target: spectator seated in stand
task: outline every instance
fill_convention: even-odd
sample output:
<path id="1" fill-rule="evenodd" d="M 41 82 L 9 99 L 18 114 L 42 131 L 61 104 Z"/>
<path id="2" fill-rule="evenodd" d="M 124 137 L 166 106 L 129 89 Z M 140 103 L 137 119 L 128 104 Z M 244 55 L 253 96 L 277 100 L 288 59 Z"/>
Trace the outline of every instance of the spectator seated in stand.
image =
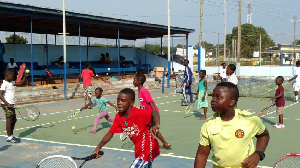
<path id="1" fill-rule="evenodd" d="M 126 64 L 125 57 L 121 56 L 120 57 L 120 66 L 121 68 L 125 68 L 126 66 Z"/>
<path id="2" fill-rule="evenodd" d="M 111 59 L 110 61 L 109 53 L 106 53 L 105 64 L 111 64 Z"/>
<path id="3" fill-rule="evenodd" d="M 15 63 L 13 58 L 10 58 L 10 62 L 7 64 L 7 68 L 5 69 L 14 69 L 12 70 L 17 71 L 19 68 L 16 63 Z M 16 72 L 16 74 L 17 74 L 17 73 Z"/>
<path id="4" fill-rule="evenodd" d="M 106 59 L 104 54 L 102 52 L 101 55 L 100 64 L 105 64 L 106 63 Z"/>

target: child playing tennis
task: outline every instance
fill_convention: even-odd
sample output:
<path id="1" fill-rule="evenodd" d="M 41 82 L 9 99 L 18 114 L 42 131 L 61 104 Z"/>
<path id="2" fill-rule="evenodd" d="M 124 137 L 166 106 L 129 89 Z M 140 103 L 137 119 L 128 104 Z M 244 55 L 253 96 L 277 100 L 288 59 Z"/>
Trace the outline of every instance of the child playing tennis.
<path id="1" fill-rule="evenodd" d="M 86 106 L 87 104 L 87 99 L 89 102 L 89 104 L 92 104 L 91 100 L 92 94 L 92 86 L 91 79 L 94 75 L 93 71 L 91 69 L 91 64 L 92 63 L 88 62 L 86 64 L 86 69 L 82 70 L 82 72 L 81 77 L 83 81 L 84 97 L 85 104 L 83 105 Z M 88 106 L 89 109 L 92 107 Z"/>
<path id="2" fill-rule="evenodd" d="M 264 153 L 269 141 L 269 134 L 259 117 L 249 115 L 245 112 L 235 108 L 239 97 L 239 91 L 236 85 L 230 82 L 217 83 L 217 85 L 213 91 L 211 103 L 211 107 L 214 112 L 216 112 L 212 119 L 203 124 L 200 135 L 200 140 L 194 163 L 194 168 L 204 168 L 206 164 L 208 156 L 211 150 L 213 151 L 212 160 L 214 168 L 227 167 L 235 167 L 252 168 L 257 167 L 259 161 L 264 159 L 265 155 Z M 257 142 L 255 147 L 252 138 L 257 137 Z"/>
<path id="3" fill-rule="evenodd" d="M 160 118 L 158 113 L 154 110 L 148 110 L 140 109 L 133 107 L 135 100 L 135 92 L 129 88 L 125 88 L 120 91 L 117 98 L 117 106 L 119 111 L 116 115 L 112 125 L 109 131 L 103 138 L 94 151 L 93 154 L 96 154 L 98 159 L 100 156 L 98 153 L 105 144 L 110 141 L 114 134 L 115 133 L 120 133 L 124 132 L 130 139 L 134 143 L 135 147 L 135 159 L 129 168 L 151 168 L 153 160 L 160 154 L 160 150 L 158 142 L 155 137 L 160 127 Z M 154 123 L 152 123 L 152 118 L 154 119 Z"/>
<path id="4" fill-rule="evenodd" d="M 283 111 L 285 103 L 284 94 L 284 87 L 282 85 L 284 78 L 282 76 L 278 76 L 275 81 L 275 84 L 279 86 L 278 87 L 275 94 L 275 97 L 274 97 L 269 100 L 273 102 L 275 99 L 276 107 L 276 112 L 279 116 L 279 123 L 275 124 L 274 127 L 278 129 L 282 129 L 286 127 L 283 124 Z"/>
<path id="5" fill-rule="evenodd" d="M 138 96 L 140 103 L 140 108 L 142 109 L 155 111 L 159 112 L 158 108 L 152 97 L 150 93 L 143 85 L 146 80 L 146 78 L 144 74 L 138 73 L 135 77 L 133 83 L 134 86 L 137 87 L 138 87 Z M 165 140 L 160 132 L 159 133 L 158 131 L 157 136 L 163 144 L 162 148 L 165 149 L 167 149 L 171 147 L 171 145 Z"/>
<path id="6" fill-rule="evenodd" d="M 295 76 L 289 80 L 290 82 L 294 80 L 295 78 L 296 80 L 296 81 L 293 85 L 294 92 L 295 96 L 294 102 L 298 102 L 299 101 L 298 98 L 298 93 L 300 89 L 300 77 L 297 76 L 300 76 L 300 61 L 297 61 L 296 64 L 295 72 Z"/>
<path id="7" fill-rule="evenodd" d="M 236 66 L 233 64 L 229 64 L 227 67 L 226 71 L 227 77 L 227 82 L 230 82 L 236 85 L 238 84 L 238 80 L 235 74 L 234 73 L 236 69 Z"/>
<path id="8" fill-rule="evenodd" d="M 14 86 L 21 86 L 25 82 L 26 78 L 28 75 L 28 73 L 25 73 L 25 75 L 22 79 L 20 83 L 16 83 L 14 79 L 15 74 L 13 69 L 8 69 L 4 71 L 5 80 L 4 78 L 0 91 L 0 98 L 2 101 L 1 108 L 5 111 L 6 121 L 6 129 L 8 137 L 7 140 L 8 143 L 20 143 L 20 139 L 13 136 L 13 131 L 15 127 L 17 120 L 14 106 L 16 102 L 15 99 L 15 91 Z"/>
<path id="9" fill-rule="evenodd" d="M 207 82 L 205 78 L 206 74 L 206 70 L 200 70 L 199 77 L 200 78 L 198 83 L 198 87 L 197 91 L 198 95 L 196 97 L 196 101 L 198 98 L 198 104 L 197 108 L 199 109 L 203 108 L 204 110 L 204 115 L 201 117 L 197 119 L 202 120 L 206 120 L 206 115 L 208 107 L 207 94 Z"/>
<path id="10" fill-rule="evenodd" d="M 108 114 L 108 110 L 106 106 L 106 103 L 110 105 L 116 109 L 117 112 L 118 110 L 118 108 L 112 103 L 102 96 L 103 90 L 103 89 L 99 87 L 95 89 L 95 96 L 92 100 L 92 103 L 88 103 L 86 106 L 82 107 L 82 110 L 87 108 L 88 107 L 93 103 L 96 103 L 98 107 L 99 111 L 99 115 L 98 115 L 95 117 L 93 129 L 89 134 L 95 134 L 96 132 L 97 126 L 100 120 L 101 120 L 104 116 L 106 120 L 110 122 L 113 122 L 114 119 L 110 118 Z"/>

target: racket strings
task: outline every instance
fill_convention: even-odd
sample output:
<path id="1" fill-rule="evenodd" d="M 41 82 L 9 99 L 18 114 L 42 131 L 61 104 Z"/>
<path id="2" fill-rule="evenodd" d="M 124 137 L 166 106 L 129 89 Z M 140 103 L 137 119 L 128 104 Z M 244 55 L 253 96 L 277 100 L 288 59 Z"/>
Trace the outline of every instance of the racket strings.
<path id="1" fill-rule="evenodd" d="M 47 158 L 41 162 L 38 166 L 38 168 L 55 168 L 53 167 L 60 168 L 77 168 L 77 166 L 75 162 L 70 158 L 64 157 L 50 157 L 52 158 Z"/>
<path id="2" fill-rule="evenodd" d="M 25 118 L 29 118 L 33 120 L 37 119 L 39 117 L 39 113 L 38 109 L 37 109 L 34 107 L 26 107 L 22 109 L 21 112 L 22 116 L 27 117 Z"/>
<path id="3" fill-rule="evenodd" d="M 277 168 L 295 168 L 300 167 L 300 157 L 288 157 L 284 158 L 277 163 L 274 167 Z"/>

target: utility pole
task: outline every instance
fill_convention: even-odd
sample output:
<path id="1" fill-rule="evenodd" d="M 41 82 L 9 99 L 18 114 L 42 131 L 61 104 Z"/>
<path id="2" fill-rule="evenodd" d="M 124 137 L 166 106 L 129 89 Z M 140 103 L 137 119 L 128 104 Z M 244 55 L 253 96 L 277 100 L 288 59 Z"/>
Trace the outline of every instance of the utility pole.
<path id="1" fill-rule="evenodd" d="M 219 37 L 220 33 L 218 33 L 218 39 L 217 52 L 218 56 L 217 59 L 218 57 L 217 62 L 217 66 L 219 66 L 219 57 L 220 59 L 219 54 Z"/>
<path id="2" fill-rule="evenodd" d="M 235 74 L 240 75 L 240 65 L 241 49 L 241 6 L 242 0 L 239 0 L 239 9 L 238 13 L 239 11 L 238 18 L 238 34 L 237 49 L 237 72 L 236 70 L 237 73 Z"/>
<path id="3" fill-rule="evenodd" d="M 224 0 L 224 62 L 226 62 L 226 0 Z"/>
<path id="4" fill-rule="evenodd" d="M 261 45 L 262 41 L 261 34 L 260 35 L 260 44 L 259 48 L 260 46 L 259 53 L 259 65 L 261 65 Z"/>
<path id="5" fill-rule="evenodd" d="M 199 40 L 199 44 L 200 48 L 202 45 L 202 41 L 203 35 L 202 37 L 203 29 L 202 31 L 203 17 L 203 0 L 200 0 L 200 27 Z"/>
<path id="6" fill-rule="evenodd" d="M 234 39 L 232 37 L 232 59 L 234 56 L 234 52 L 235 46 Z"/>
<path id="7" fill-rule="evenodd" d="M 293 53 L 294 57 L 293 55 L 295 61 L 296 57 L 295 49 L 296 45 L 296 23 L 299 22 L 300 22 L 300 20 L 297 20 L 297 18 L 295 15 L 293 21 L 291 18 L 291 20 L 294 24 L 294 43 L 293 41 L 294 55 Z"/>
<path id="8" fill-rule="evenodd" d="M 170 0 L 168 0 L 168 78 L 167 85 L 169 89 L 170 85 L 170 71 L 171 73 L 170 68 L 170 34 L 171 36 L 170 27 Z M 148 71 L 149 73 L 149 68 Z M 162 84 L 164 85 L 164 83 Z M 162 87 L 164 88 L 164 86 Z"/>

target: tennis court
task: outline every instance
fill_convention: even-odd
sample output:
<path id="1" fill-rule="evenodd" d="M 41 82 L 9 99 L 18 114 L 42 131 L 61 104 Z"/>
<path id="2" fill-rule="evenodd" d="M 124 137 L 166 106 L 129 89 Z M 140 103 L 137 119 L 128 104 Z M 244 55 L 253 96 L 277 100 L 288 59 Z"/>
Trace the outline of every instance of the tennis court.
<path id="1" fill-rule="evenodd" d="M 42 159 L 51 155 L 62 155 L 82 157 L 91 154 L 95 147 L 109 129 L 112 124 L 103 119 L 99 123 L 96 135 L 89 135 L 88 132 L 92 129 L 94 118 L 98 113 L 97 108 L 86 110 L 76 117 L 70 119 L 66 118 L 83 105 L 83 99 L 76 99 L 74 100 L 62 101 L 37 105 L 42 114 L 38 120 L 31 122 L 19 119 L 16 125 L 14 135 L 22 139 L 22 143 L 18 144 L 10 144 L 6 143 L 5 121 L 1 112 L 0 131 L 0 167 L 34 167 Z M 193 167 L 194 158 L 197 150 L 201 125 L 205 122 L 197 119 L 202 116 L 203 110 L 197 111 L 196 107 L 186 116 L 184 112 L 185 108 L 179 105 L 183 95 L 178 94 L 174 94 L 174 88 L 165 89 L 166 93 L 162 94 L 160 90 L 153 90 L 151 93 L 155 100 L 160 111 L 161 119 L 161 132 L 167 141 L 172 144 L 172 149 L 165 150 L 161 150 L 162 155 L 155 159 L 152 167 Z M 264 166 L 271 167 L 279 157 L 287 153 L 299 152 L 300 146 L 298 142 L 299 137 L 297 127 L 300 122 L 299 109 L 299 105 L 287 99 L 284 111 L 284 120 L 286 128 L 281 130 L 277 130 L 272 126 L 278 121 L 278 117 L 275 112 L 271 112 L 263 121 L 270 133 L 271 139 L 266 152 L 266 157 L 264 161 L 260 162 L 260 166 Z M 130 140 L 121 141 L 117 133 L 112 140 L 107 144 L 103 150 L 105 153 L 103 157 L 97 160 L 88 162 L 84 167 L 128 167 L 134 159 L 133 152 L 133 146 Z M 266 101 L 261 102 L 261 98 L 247 97 L 240 97 L 238 104 L 238 108 L 244 109 L 254 113 L 255 116 L 264 108 L 270 105 L 270 102 Z M 111 103 L 116 101 L 116 95 L 105 96 Z M 111 106 L 108 107 L 111 116 L 116 115 Z M 209 107 L 208 112 L 208 118 L 213 112 Z M 136 101 L 136 107 L 140 103 Z M 207 167 L 211 167 L 210 161 Z M 76 127 L 72 131 L 72 126 Z M 210 95 L 208 99 L 210 102 Z"/>

